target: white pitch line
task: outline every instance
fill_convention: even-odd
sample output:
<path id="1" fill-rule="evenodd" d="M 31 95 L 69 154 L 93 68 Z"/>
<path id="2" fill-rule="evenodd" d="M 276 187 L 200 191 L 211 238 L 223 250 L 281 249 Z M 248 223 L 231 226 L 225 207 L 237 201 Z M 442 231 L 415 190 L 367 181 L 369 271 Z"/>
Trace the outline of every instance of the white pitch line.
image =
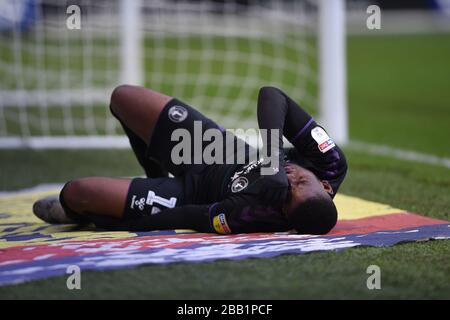
<path id="1" fill-rule="evenodd" d="M 433 155 L 418 152 L 414 151 L 401 149 L 384 145 L 373 144 L 360 141 L 351 141 L 346 147 L 346 149 L 357 151 L 369 154 L 382 156 L 415 162 L 432 165 L 444 167 L 450 169 L 450 158 L 440 157 Z"/>
<path id="2" fill-rule="evenodd" d="M 21 139 L 20 137 L 8 137 L 4 138 L 0 137 L 0 149 L 14 149 L 26 147 L 34 149 L 56 149 L 60 148 L 67 149 L 125 149 L 130 148 L 127 139 L 123 136 L 106 136 L 84 137 L 71 137 L 65 136 L 63 137 L 48 137 Z M 382 156 L 403 160 L 443 167 L 450 169 L 450 158 L 440 157 L 434 155 L 422 153 L 410 150 L 401 149 L 385 145 L 379 145 L 355 140 L 351 140 L 344 148 L 346 149 L 373 155 Z M 245 137 L 238 135 L 241 138 L 247 138 L 247 142 L 254 147 L 262 146 L 262 141 L 260 137 L 249 135 Z M 285 139 L 285 147 L 291 146 Z"/>

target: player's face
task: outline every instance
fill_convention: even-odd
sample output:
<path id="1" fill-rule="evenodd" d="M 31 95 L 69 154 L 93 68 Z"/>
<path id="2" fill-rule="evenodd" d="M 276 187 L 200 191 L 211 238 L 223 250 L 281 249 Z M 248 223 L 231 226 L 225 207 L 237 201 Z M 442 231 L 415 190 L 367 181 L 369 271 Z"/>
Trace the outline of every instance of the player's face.
<path id="1" fill-rule="evenodd" d="M 326 181 L 322 181 L 317 178 L 312 172 L 300 166 L 288 162 L 285 166 L 285 171 L 288 178 L 290 191 L 287 201 L 285 205 L 285 210 L 289 211 L 307 199 L 313 197 L 318 194 L 323 193 L 328 193 L 332 195 L 333 191 L 330 184 Z"/>

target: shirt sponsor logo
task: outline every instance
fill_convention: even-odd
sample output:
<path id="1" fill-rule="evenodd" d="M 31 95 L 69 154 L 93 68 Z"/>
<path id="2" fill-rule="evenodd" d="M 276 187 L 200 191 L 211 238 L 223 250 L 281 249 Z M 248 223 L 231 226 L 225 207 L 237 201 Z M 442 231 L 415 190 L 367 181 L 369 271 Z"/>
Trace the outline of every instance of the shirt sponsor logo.
<path id="1" fill-rule="evenodd" d="M 325 130 L 320 127 L 315 127 L 315 128 L 311 130 L 311 135 L 313 139 L 317 142 L 319 150 L 323 153 L 324 153 L 335 147 L 335 143 L 334 142 L 328 135 L 325 131 Z"/>
<path id="2" fill-rule="evenodd" d="M 221 213 L 213 218 L 213 226 L 216 232 L 220 234 L 229 234 L 231 233 L 231 229 L 230 229 L 226 220 L 226 217 L 224 213 Z"/>
<path id="3" fill-rule="evenodd" d="M 231 178 L 231 181 L 233 181 L 240 176 L 244 176 L 248 174 L 251 171 L 255 169 L 260 167 L 263 161 L 262 159 L 260 160 L 255 160 L 242 167 L 242 169 L 238 171 L 235 172 Z"/>
<path id="4" fill-rule="evenodd" d="M 183 121 L 187 118 L 188 112 L 186 108 L 182 106 L 176 105 L 174 105 L 169 109 L 168 116 L 171 121 L 177 123 L 179 123 Z"/>
<path id="5" fill-rule="evenodd" d="M 326 141 L 319 145 L 319 149 L 321 152 L 325 152 L 329 150 L 335 146 L 335 145 L 332 139 L 330 137 L 330 139 Z"/>

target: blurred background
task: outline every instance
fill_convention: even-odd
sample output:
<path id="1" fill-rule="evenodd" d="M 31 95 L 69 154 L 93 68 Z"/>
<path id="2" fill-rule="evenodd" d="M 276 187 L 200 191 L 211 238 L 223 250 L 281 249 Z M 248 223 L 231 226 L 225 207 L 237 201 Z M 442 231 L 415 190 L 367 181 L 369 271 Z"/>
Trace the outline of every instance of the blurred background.
<path id="1" fill-rule="evenodd" d="M 139 84 L 182 99 L 229 128 L 250 128 L 256 126 L 255 112 L 257 91 L 262 85 L 274 85 L 283 89 L 324 124 L 339 143 L 353 150 L 434 163 L 448 168 L 450 152 L 446 139 L 450 132 L 450 0 L 381 1 L 349 0 L 328 1 L 324 0 L 285 1 L 267 0 L 216 1 L 103 0 L 56 1 L 46 0 L 0 0 L 0 149 L 6 166 L 12 166 L 6 157 L 17 157 L 18 152 L 29 152 L 27 159 L 40 155 L 48 162 L 43 152 L 50 149 L 125 149 L 128 144 L 115 120 L 109 115 L 108 104 L 109 96 L 115 86 L 124 83 Z M 16 183 L 4 170 L 0 188 L 6 189 L 27 183 Z M 381 9 L 376 20 L 368 8 L 373 5 Z M 379 28 L 368 28 L 373 21 L 378 21 Z M 75 168 L 77 158 L 71 157 Z"/>

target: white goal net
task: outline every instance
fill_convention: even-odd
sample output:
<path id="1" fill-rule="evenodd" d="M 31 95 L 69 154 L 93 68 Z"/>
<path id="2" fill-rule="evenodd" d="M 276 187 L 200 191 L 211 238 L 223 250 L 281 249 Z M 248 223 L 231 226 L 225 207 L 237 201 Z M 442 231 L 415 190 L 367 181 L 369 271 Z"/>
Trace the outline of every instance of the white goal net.
<path id="1" fill-rule="evenodd" d="M 89 147 L 126 147 L 128 142 L 121 135 L 121 129 L 108 111 L 109 97 L 114 87 L 122 83 L 139 84 L 178 98 L 197 108 L 227 128 L 256 128 L 255 108 L 258 89 L 265 85 L 279 86 L 309 111 L 317 115 L 320 105 L 332 100 L 344 120 L 339 129 L 343 141 L 346 136 L 345 110 L 338 104 L 345 104 L 345 83 L 331 86 L 321 79 L 340 79 L 343 68 L 339 30 L 335 30 L 340 22 L 320 23 L 321 19 L 336 19 L 336 6 L 321 14 L 325 1 L 240 0 L 230 1 L 206 0 L 188 1 L 166 0 L 90 0 L 68 1 L 32 0 L 0 0 L 0 147 L 70 148 Z M 321 107 L 321 116 L 326 119 L 327 110 Z M 322 94 L 328 86 L 333 88 L 330 93 Z M 336 74 L 335 62 L 341 64 Z M 320 55 L 320 51 L 331 51 L 326 55 Z"/>

